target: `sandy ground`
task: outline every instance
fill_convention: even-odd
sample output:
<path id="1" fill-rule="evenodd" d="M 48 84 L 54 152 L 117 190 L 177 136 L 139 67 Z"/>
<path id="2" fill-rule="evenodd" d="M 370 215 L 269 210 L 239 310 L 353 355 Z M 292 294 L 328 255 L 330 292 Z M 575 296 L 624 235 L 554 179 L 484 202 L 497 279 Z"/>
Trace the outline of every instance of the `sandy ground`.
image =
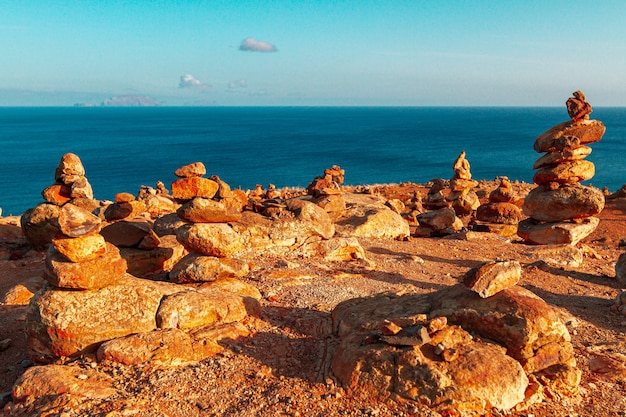
<path id="1" fill-rule="evenodd" d="M 74 359 L 72 366 L 93 367 L 113 377 L 120 396 L 105 400 L 86 399 L 66 396 L 42 399 L 4 408 L 12 415 L 255 416 L 320 416 L 339 415 L 362 416 L 435 416 L 417 403 L 390 400 L 380 401 L 344 389 L 335 381 L 329 367 L 335 340 L 328 332 L 331 310 L 342 300 L 383 292 L 431 292 L 457 283 L 467 270 L 486 260 L 517 259 L 523 266 L 521 285 L 537 294 L 550 304 L 561 309 L 571 334 L 579 368 L 583 371 L 579 393 L 571 398 L 549 399 L 526 409 L 502 413 L 494 411 L 492 415 L 531 416 L 626 416 L 626 318 L 610 309 L 621 288 L 614 277 L 616 260 L 624 250 L 622 239 L 626 237 L 626 216 L 610 199 L 596 231 L 578 245 L 585 250 L 583 265 L 575 268 L 550 266 L 529 255 L 531 247 L 515 237 L 509 239 L 485 233 L 471 239 L 431 238 L 413 238 L 407 241 L 360 239 L 370 263 L 359 261 L 326 265 L 319 260 L 264 258 L 254 260 L 255 268 L 243 279 L 259 288 L 262 294 L 263 317 L 251 319 L 246 323 L 252 334 L 219 354 L 195 365 L 178 368 L 131 367 L 112 364 L 95 364 L 93 358 Z M 23 329 L 26 306 L 0 306 L 0 340 L 11 339 L 10 346 L 0 354 L 0 393 L 8 393 L 16 379 L 30 366 Z M 41 273 L 43 254 L 28 250 L 21 237 L 3 236 L 0 241 L 3 255 L 0 264 L 0 298 L 11 287 Z M 377 191 L 391 197 L 408 198 L 418 186 L 409 184 L 393 187 L 378 187 Z"/>

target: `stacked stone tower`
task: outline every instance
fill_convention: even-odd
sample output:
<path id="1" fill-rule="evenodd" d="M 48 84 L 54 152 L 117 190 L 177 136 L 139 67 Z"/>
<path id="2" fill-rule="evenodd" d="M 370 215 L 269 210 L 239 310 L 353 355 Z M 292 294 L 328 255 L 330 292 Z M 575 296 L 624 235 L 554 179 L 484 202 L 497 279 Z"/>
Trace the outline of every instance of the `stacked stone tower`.
<path id="1" fill-rule="evenodd" d="M 576 91 L 567 102 L 568 113 L 572 120 L 556 125 L 538 137 L 534 145 L 535 152 L 546 153 L 535 162 L 534 167 L 537 171 L 532 181 L 539 186 L 530 192 L 526 198 L 522 210 L 529 218 L 519 223 L 518 235 L 528 242 L 536 244 L 569 244 L 574 245 L 594 231 L 600 220 L 594 216 L 600 213 L 604 207 L 604 196 L 601 190 L 590 186 L 583 186 L 579 182 L 591 179 L 595 173 L 594 163 L 583 159 L 592 152 L 587 144 L 600 141 L 606 129 L 601 121 L 588 119 L 592 109 L 582 92 Z"/>

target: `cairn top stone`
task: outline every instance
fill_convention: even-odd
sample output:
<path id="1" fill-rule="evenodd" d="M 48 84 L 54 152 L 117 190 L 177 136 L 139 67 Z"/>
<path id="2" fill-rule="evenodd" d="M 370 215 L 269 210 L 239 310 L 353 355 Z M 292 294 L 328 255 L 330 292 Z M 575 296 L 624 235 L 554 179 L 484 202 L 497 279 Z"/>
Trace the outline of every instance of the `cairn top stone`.
<path id="1" fill-rule="evenodd" d="M 201 162 L 195 162 L 190 164 L 183 166 L 179 168 L 175 171 L 175 175 L 180 178 L 201 177 L 206 174 L 206 169 L 205 165 Z"/>
<path id="2" fill-rule="evenodd" d="M 70 153 L 65 153 L 62 157 L 58 166 L 55 171 L 55 181 L 65 184 L 71 184 L 85 175 L 85 169 L 80 159 L 76 154 Z"/>
<path id="3" fill-rule="evenodd" d="M 573 93 L 573 97 L 571 97 L 566 101 L 566 105 L 568 114 L 574 122 L 585 119 L 589 119 L 589 115 L 592 111 L 592 107 L 586 100 L 586 98 L 583 92 L 578 90 Z"/>

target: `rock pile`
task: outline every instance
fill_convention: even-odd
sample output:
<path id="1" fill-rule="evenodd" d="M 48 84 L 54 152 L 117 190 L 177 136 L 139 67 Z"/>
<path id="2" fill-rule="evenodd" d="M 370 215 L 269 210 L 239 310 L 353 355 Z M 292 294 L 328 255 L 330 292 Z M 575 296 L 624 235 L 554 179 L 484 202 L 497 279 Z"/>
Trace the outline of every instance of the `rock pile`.
<path id="1" fill-rule="evenodd" d="M 514 203 L 515 199 L 515 193 L 507 176 L 499 177 L 499 182 L 498 187 L 489 194 L 488 202 L 479 206 L 476 211 L 476 220 L 472 225 L 472 229 L 476 231 L 495 233 L 504 236 L 511 236 L 517 234 L 517 225 L 523 217 L 521 209 Z"/>
<path id="2" fill-rule="evenodd" d="M 518 235 L 528 242 L 536 244 L 567 244 L 574 245 L 595 230 L 600 220 L 595 216 L 603 210 L 605 201 L 602 191 L 591 186 L 583 186 L 579 182 L 591 179 L 595 172 L 594 164 L 583 159 L 591 153 L 591 148 L 585 145 L 600 141 L 606 129 L 602 122 L 595 120 L 589 120 L 590 106 L 582 92 L 578 91 L 567 102 L 567 108 L 572 120 L 556 125 L 535 139 L 534 150 L 545 154 L 535 162 L 534 169 L 538 170 L 532 179 L 538 186 L 527 195 L 522 210 L 529 218 L 519 223 Z"/>
<path id="3" fill-rule="evenodd" d="M 59 215 L 59 207 L 70 201 L 77 206 L 84 207 L 90 211 L 99 206 L 99 202 L 93 199 L 92 187 L 85 176 L 85 169 L 79 157 L 71 152 L 63 155 L 54 173 L 55 182 L 41 192 L 45 202 L 25 211 L 21 218 L 21 225 L 24 235 L 32 246 L 38 249 L 45 249 L 51 242 L 53 237 L 59 230 L 57 219 Z"/>
<path id="4" fill-rule="evenodd" d="M 341 197 L 342 191 L 341 185 L 343 184 L 344 180 L 345 171 L 335 164 L 330 168 L 324 170 L 324 175 L 315 177 L 313 181 L 307 186 L 307 194 L 312 196 L 312 202 L 321 207 L 335 219 L 341 215 L 346 208 L 345 200 Z"/>
<path id="5" fill-rule="evenodd" d="M 431 294 L 409 295 L 383 295 L 346 301 L 338 305 L 332 313 L 334 329 L 340 341 L 332 362 L 332 370 L 345 387 L 365 396 L 406 398 L 426 404 L 444 415 L 482 415 L 494 408 L 508 411 L 520 403 L 576 394 L 582 373 L 577 368 L 569 333 L 556 311 L 531 292 L 514 284 L 520 279 L 521 267 L 516 261 L 503 262 L 487 262 L 469 271 L 464 278 L 465 285 L 457 285 Z"/>
<path id="6" fill-rule="evenodd" d="M 172 188 L 177 190 L 174 195 L 183 205 L 177 210 L 177 214 L 185 223 L 176 231 L 176 238 L 190 253 L 179 262 L 170 273 L 170 280 L 179 283 L 214 281 L 219 278 L 241 276 L 249 272 L 248 266 L 245 262 L 232 258 L 233 253 L 243 250 L 243 242 L 238 232 L 233 229 L 229 223 L 241 220 L 241 206 L 232 203 L 236 198 L 228 185 L 216 176 L 211 179 L 201 178 L 207 172 L 201 161 L 178 168 L 175 175 L 183 177 L 172 184 Z M 224 204 L 224 199 L 232 202 Z M 202 184 L 199 188 L 194 184 Z"/>
<path id="7" fill-rule="evenodd" d="M 466 152 L 462 151 L 453 164 L 454 175 L 450 182 L 450 192 L 446 199 L 451 202 L 452 207 L 458 216 L 464 216 L 469 215 L 477 209 L 480 204 L 478 197 L 472 189 L 478 185 L 478 182 L 471 179 L 470 165 L 468 160 L 465 158 Z"/>

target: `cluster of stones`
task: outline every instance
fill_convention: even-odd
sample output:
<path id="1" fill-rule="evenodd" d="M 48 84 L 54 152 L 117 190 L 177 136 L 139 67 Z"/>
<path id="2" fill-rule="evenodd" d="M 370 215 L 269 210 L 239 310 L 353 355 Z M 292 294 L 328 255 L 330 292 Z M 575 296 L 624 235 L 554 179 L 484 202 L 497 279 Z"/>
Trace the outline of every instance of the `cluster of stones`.
<path id="1" fill-rule="evenodd" d="M 467 216 L 474 212 L 480 204 L 479 198 L 473 190 L 479 183 L 472 178 L 469 161 L 465 158 L 466 152 L 462 151 L 453 164 L 454 175 L 450 182 L 450 192 L 446 199 L 451 202 L 452 207 L 458 216 Z"/>
<path id="2" fill-rule="evenodd" d="M 339 217 L 344 211 L 346 207 L 345 200 L 341 197 L 342 191 L 342 185 L 344 181 L 345 171 L 337 165 L 333 165 L 332 167 L 324 170 L 324 175 L 315 177 L 311 183 L 307 187 L 307 194 L 312 196 L 312 202 L 321 207 L 334 218 Z"/>
<path id="3" fill-rule="evenodd" d="M 471 224 L 474 231 L 495 233 L 504 236 L 511 236 L 517 234 L 517 225 L 522 219 L 522 210 L 515 204 L 516 196 L 508 177 L 501 176 L 497 188 L 490 192 L 487 203 L 481 205 L 477 208 L 475 216 L 477 220 Z"/>
<path id="4" fill-rule="evenodd" d="M 595 172 L 594 164 L 583 159 L 591 153 L 591 148 L 585 145 L 600 141 L 606 129 L 602 122 L 588 119 L 592 110 L 583 93 L 578 90 L 567 102 L 568 112 L 572 120 L 556 125 L 538 137 L 533 145 L 536 152 L 546 153 L 535 162 L 534 169 L 538 169 L 533 178 L 533 182 L 539 185 L 526 196 L 522 209 L 529 218 L 518 224 L 518 235 L 528 242 L 536 244 L 569 244 L 574 245 L 594 231 L 600 220 L 594 216 L 600 213 L 604 207 L 605 200 L 602 191 L 591 186 L 583 186 L 579 182 L 591 179 Z"/>
<path id="5" fill-rule="evenodd" d="M 517 261 L 484 262 L 466 273 L 461 284 L 430 294 L 408 295 L 384 295 L 346 301 L 338 305 L 332 313 L 334 329 L 341 341 L 331 363 L 334 374 L 347 387 L 366 396 L 397 396 L 426 404 L 444 415 L 482 415 L 494 407 L 501 410 L 509 410 L 521 403 L 575 394 L 580 382 L 581 372 L 577 368 L 569 333 L 555 310 L 529 291 L 515 285 L 520 280 L 521 266 Z"/>
<path id="6" fill-rule="evenodd" d="M 228 224 L 221 223 L 207 233 L 216 235 L 204 240 L 202 233 L 194 234 L 194 227 L 202 228 L 202 221 L 215 220 L 227 221 L 240 218 L 233 206 L 244 206 L 219 178 L 210 179 L 202 178 L 204 167 L 196 164 L 177 171 L 181 179 L 173 183 L 173 198 L 182 201 L 177 213 L 187 221 L 177 236 L 158 236 L 146 216 L 144 200 L 137 200 L 126 192 L 118 194 L 114 203 L 100 206 L 92 212 L 68 202 L 59 208 L 56 220 L 57 231 L 46 254 L 44 276 L 48 284 L 31 299 L 26 320 L 26 329 L 31 357 L 38 362 L 47 362 L 63 356 L 71 357 L 97 350 L 98 358 L 126 363 L 143 363 L 176 364 L 194 362 L 224 349 L 216 342 L 224 338 L 235 339 L 249 332 L 240 322 L 250 314 L 258 314 L 260 294 L 257 289 L 233 278 L 248 271 L 247 264 L 237 261 L 223 261 L 215 257 L 198 255 L 197 250 L 217 256 L 228 255 L 233 242 L 219 243 L 219 248 L 209 249 L 216 240 L 227 241 L 234 235 L 227 231 Z M 138 278 L 137 265 L 151 264 L 143 258 L 154 258 L 157 248 L 169 253 L 161 258 L 157 269 L 171 277 L 171 283 Z M 174 204 L 162 187 L 160 191 L 151 195 L 163 197 Z M 187 251 L 176 241 L 177 237 L 191 250 L 196 251 L 183 258 Z M 161 248 L 162 241 L 173 238 L 168 247 Z M 123 251 L 143 251 L 143 256 Z M 167 269 L 162 260 L 167 258 L 171 264 Z M 210 200 L 219 194 L 221 201 Z"/>
<path id="7" fill-rule="evenodd" d="M 177 169 L 174 174 L 180 178 L 172 183 L 173 197 L 182 204 L 176 213 L 185 223 L 176 230 L 176 238 L 190 253 L 178 262 L 169 275 L 171 281 L 181 283 L 213 281 L 221 277 L 243 276 L 249 272 L 249 267 L 245 262 L 232 258 L 233 253 L 244 248 L 240 236 L 228 223 L 241 221 L 241 211 L 247 202 L 241 193 L 234 193 L 228 184 L 215 175 L 210 178 L 203 178 L 207 171 L 203 163 L 196 162 Z"/>
<path id="8" fill-rule="evenodd" d="M 79 157 L 71 152 L 63 155 L 54 173 L 55 182 L 41 192 L 45 201 L 26 211 L 21 217 L 21 226 L 24 234 L 32 245 L 38 249 L 44 249 L 52 240 L 53 236 L 59 232 L 58 221 L 60 207 L 67 203 L 71 203 L 77 206 L 83 207 L 90 211 L 99 206 L 99 202 L 93 199 L 93 190 L 85 175 L 85 169 Z"/>

